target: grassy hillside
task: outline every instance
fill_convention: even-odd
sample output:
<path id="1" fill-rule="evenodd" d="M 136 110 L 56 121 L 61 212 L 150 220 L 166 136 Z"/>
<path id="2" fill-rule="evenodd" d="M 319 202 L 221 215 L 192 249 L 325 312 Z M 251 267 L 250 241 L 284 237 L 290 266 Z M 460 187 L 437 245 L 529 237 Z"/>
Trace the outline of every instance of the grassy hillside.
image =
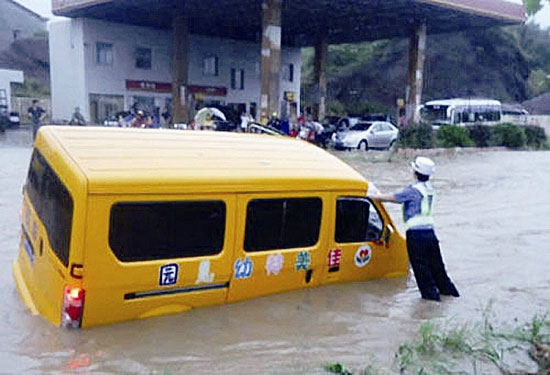
<path id="1" fill-rule="evenodd" d="M 535 25 L 529 24 L 523 26 L 464 31 L 459 33 L 428 36 L 424 78 L 423 101 L 439 98 L 476 96 L 496 98 L 505 102 L 520 102 L 550 89 L 550 32 L 541 30 Z M 330 46 L 328 57 L 328 109 L 336 113 L 393 111 L 397 98 L 404 98 L 407 79 L 408 53 L 408 39 L 394 39 L 351 45 Z M 303 78 L 302 93 L 305 106 L 310 104 L 315 92 L 313 82 L 313 49 L 303 49 Z"/>
<path id="2" fill-rule="evenodd" d="M 17 40 L 11 44 L 9 49 L 0 52 L 0 68 L 22 70 L 26 79 L 24 85 L 16 86 L 13 93 L 17 96 L 45 97 L 49 96 L 50 92 L 49 57 L 48 41 L 47 36 L 40 36 L 35 38 L 23 39 Z"/>

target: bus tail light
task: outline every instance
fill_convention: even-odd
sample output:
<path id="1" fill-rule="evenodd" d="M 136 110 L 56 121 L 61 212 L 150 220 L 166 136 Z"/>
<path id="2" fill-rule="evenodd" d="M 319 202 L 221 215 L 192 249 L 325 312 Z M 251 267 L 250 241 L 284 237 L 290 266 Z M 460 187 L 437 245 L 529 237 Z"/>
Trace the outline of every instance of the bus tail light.
<path id="1" fill-rule="evenodd" d="M 64 290 L 63 304 L 62 311 L 61 323 L 62 327 L 69 328 L 80 328 L 81 326 L 83 312 L 84 306 L 84 297 L 85 293 L 84 289 L 77 287 L 66 286 Z"/>

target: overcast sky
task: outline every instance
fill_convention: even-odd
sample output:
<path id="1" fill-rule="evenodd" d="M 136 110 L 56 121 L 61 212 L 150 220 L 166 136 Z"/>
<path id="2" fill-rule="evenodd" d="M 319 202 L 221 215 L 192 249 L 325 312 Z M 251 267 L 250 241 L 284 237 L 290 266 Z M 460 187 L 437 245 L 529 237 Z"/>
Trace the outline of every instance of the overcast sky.
<path id="1" fill-rule="evenodd" d="M 47 17 L 52 17 L 51 10 L 51 0 L 15 0 L 18 2 L 38 13 Z M 545 6 L 536 16 L 534 21 L 544 27 L 550 27 L 550 5 L 547 1 Z M 521 0 L 506 0 L 517 3 L 521 3 Z"/>

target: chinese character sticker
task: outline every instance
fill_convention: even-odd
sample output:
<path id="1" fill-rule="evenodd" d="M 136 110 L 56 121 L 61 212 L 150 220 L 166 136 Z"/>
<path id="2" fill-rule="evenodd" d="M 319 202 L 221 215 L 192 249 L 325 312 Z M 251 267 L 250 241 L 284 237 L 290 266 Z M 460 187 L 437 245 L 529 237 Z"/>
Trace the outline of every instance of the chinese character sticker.
<path id="1" fill-rule="evenodd" d="M 179 270 L 179 266 L 176 264 L 166 264 L 168 265 L 161 266 L 160 269 L 159 285 L 162 286 L 167 286 L 176 284 L 178 277 Z"/>
<path id="2" fill-rule="evenodd" d="M 334 249 L 329 252 L 328 257 L 328 262 L 329 272 L 334 272 L 339 270 L 339 268 L 341 260 L 342 250 L 340 249 Z"/>
<path id="3" fill-rule="evenodd" d="M 234 278 L 237 279 L 246 279 L 250 277 L 253 271 L 253 264 L 250 258 L 246 256 L 244 261 L 243 262 L 240 258 L 236 260 L 235 264 L 234 265 Z"/>
<path id="4" fill-rule="evenodd" d="M 276 253 L 278 254 L 272 254 L 267 257 L 266 264 L 265 268 L 266 268 L 267 273 L 268 277 L 270 275 L 278 275 L 280 272 L 282 268 L 284 262 L 284 258 L 281 253 Z"/>
<path id="5" fill-rule="evenodd" d="M 210 261 L 208 260 L 202 260 L 199 266 L 198 275 L 196 282 L 196 284 L 205 283 L 212 283 L 215 277 L 214 273 L 210 273 Z"/>
<path id="6" fill-rule="evenodd" d="M 308 270 L 309 267 L 311 263 L 311 257 L 309 252 L 307 251 L 302 251 L 297 254 L 295 268 L 296 271 L 303 270 Z"/>

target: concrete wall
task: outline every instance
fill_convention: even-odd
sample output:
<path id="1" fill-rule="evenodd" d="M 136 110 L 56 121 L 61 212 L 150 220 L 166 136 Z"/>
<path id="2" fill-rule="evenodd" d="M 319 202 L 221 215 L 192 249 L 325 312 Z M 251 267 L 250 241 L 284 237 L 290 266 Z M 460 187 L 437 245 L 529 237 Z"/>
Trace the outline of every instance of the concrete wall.
<path id="1" fill-rule="evenodd" d="M 544 128 L 547 136 L 550 137 L 550 115 L 529 115 L 527 119 L 527 124 L 530 125 L 535 125 Z"/>
<path id="2" fill-rule="evenodd" d="M 18 39 L 31 37 L 35 32 L 46 31 L 46 21 L 39 16 L 10 0 L 0 0 L 0 51 L 7 49 L 14 40 L 14 33 Z"/>
<path id="3" fill-rule="evenodd" d="M 0 89 L 5 90 L 7 104 L 8 108 L 8 112 L 12 110 L 11 95 L 11 83 L 24 83 L 24 78 L 23 71 L 17 70 L 0 69 Z"/>
<path id="4" fill-rule="evenodd" d="M 69 119 L 75 106 L 79 106 L 84 116 L 90 119 L 89 94 L 120 95 L 124 97 L 124 104 L 126 111 L 132 105 L 134 96 L 147 96 L 156 98 L 160 102 L 171 94 L 140 91 L 130 91 L 126 89 L 126 80 L 150 81 L 172 83 L 171 64 L 172 35 L 170 31 L 107 22 L 89 19 L 66 19 L 50 23 L 50 52 L 52 88 L 52 110 L 54 119 Z M 205 100 L 211 99 L 227 103 L 256 103 L 258 108 L 260 104 L 260 45 L 248 42 L 190 35 L 188 85 L 227 87 L 227 96 L 204 96 Z M 293 91 L 299 108 L 301 57 L 300 48 L 283 49 L 281 61 L 282 67 L 294 64 L 294 80 L 289 82 L 281 77 L 281 99 L 285 91 Z M 113 43 L 113 63 L 109 65 L 98 65 L 96 61 L 96 47 L 98 42 Z M 152 49 L 152 66 L 150 70 L 139 69 L 135 67 L 135 50 L 139 47 Z M 203 59 L 210 56 L 218 56 L 218 76 L 203 76 Z M 244 69 L 245 84 L 243 90 L 231 90 L 231 68 Z"/>
<path id="5" fill-rule="evenodd" d="M 71 21 L 63 20 L 53 21 L 48 24 L 50 36 L 49 46 L 50 52 L 50 64 L 52 119 L 53 121 L 66 120 L 70 119 L 75 107 L 79 106 L 88 119 L 88 96 L 86 92 L 86 80 L 83 35 L 83 21 L 77 19 Z"/>

